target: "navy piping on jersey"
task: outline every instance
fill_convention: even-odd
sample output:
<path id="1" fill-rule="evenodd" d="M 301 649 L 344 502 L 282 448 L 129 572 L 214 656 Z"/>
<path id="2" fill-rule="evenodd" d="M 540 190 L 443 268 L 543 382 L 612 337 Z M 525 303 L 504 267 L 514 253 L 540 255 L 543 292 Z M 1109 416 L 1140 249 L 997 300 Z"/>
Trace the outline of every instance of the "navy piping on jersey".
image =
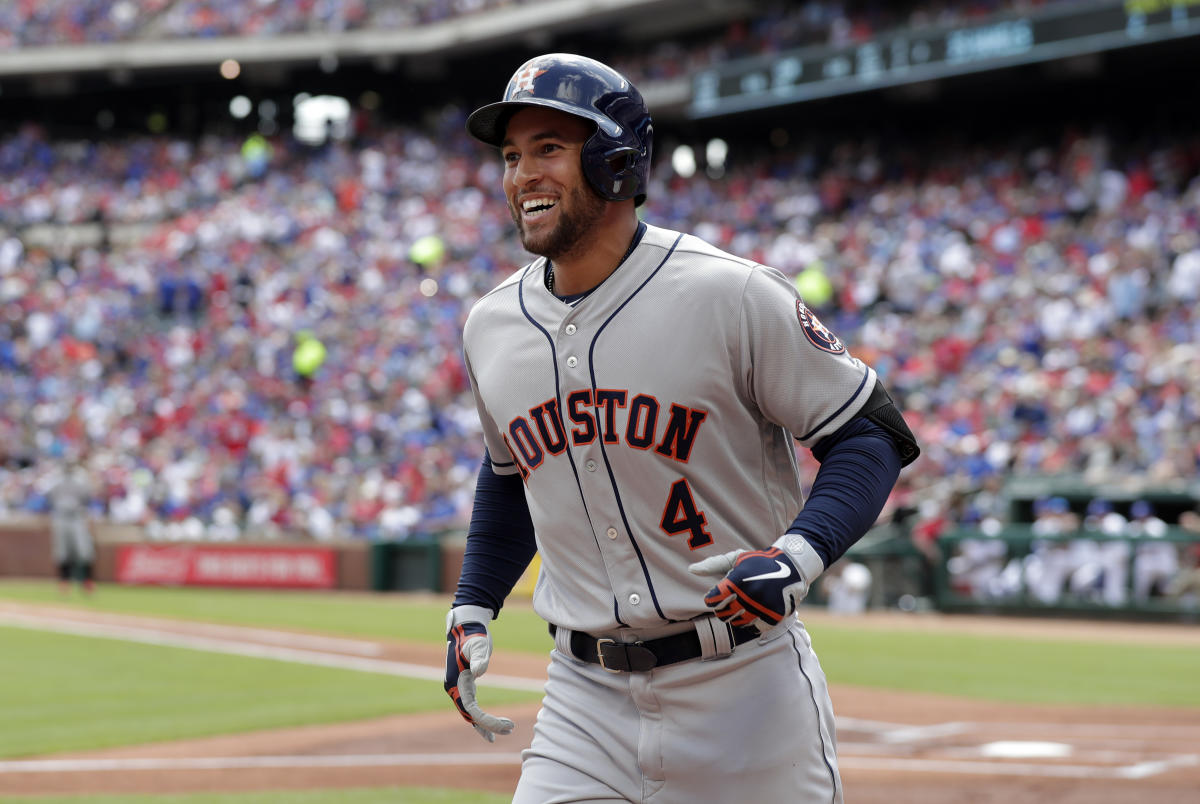
<path id="1" fill-rule="evenodd" d="M 660 617 L 667 622 L 672 622 L 664 613 L 658 600 L 653 581 L 644 557 L 635 537 L 623 504 L 619 488 L 604 446 L 604 440 L 602 436 L 598 442 L 610 480 L 623 524 L 640 563 L 655 609 Z M 595 373 L 594 355 L 596 346 L 603 331 L 642 289 L 652 280 L 671 257 L 683 236 L 679 234 L 663 258 L 644 281 L 627 297 L 599 327 L 589 347 L 589 371 L 592 383 L 593 395 L 598 389 Z"/>
<path id="2" fill-rule="evenodd" d="M 837 801 L 837 776 L 828 758 L 825 734 L 821 727 L 822 720 L 820 707 L 816 699 L 816 692 L 812 680 L 803 665 L 803 655 L 796 643 L 797 636 L 793 633 L 789 635 L 792 640 L 792 646 L 797 658 L 798 668 L 808 683 L 810 690 L 810 698 L 813 704 L 818 724 L 818 733 L 820 737 L 822 750 L 822 758 L 829 772 L 833 789 L 832 801 Z"/>
<path id="3" fill-rule="evenodd" d="M 839 416 L 851 403 L 855 399 L 860 395 L 870 375 L 870 369 L 869 367 L 864 370 L 863 378 L 855 392 L 848 397 L 841 407 L 807 433 L 797 439 L 802 442 L 807 440 Z"/>
<path id="4" fill-rule="evenodd" d="M 551 353 L 552 358 L 551 363 L 554 369 L 554 378 L 555 394 L 558 404 L 559 424 L 565 428 L 565 423 L 561 418 L 561 412 L 563 408 L 559 370 L 557 364 L 557 354 L 553 338 L 550 334 L 529 312 L 526 306 L 523 292 L 525 275 L 518 284 L 518 292 L 519 304 L 523 314 L 530 323 L 546 337 Z M 601 550 L 601 546 L 591 517 L 578 475 L 577 467 L 569 447 L 566 452 L 580 496 L 597 549 Z"/>

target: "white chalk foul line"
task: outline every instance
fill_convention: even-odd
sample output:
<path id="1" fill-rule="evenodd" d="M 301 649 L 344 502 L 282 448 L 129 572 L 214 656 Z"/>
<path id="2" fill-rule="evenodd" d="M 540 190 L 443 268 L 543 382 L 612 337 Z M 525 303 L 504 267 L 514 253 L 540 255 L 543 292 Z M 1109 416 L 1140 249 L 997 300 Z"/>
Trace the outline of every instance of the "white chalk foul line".
<path id="1" fill-rule="evenodd" d="M 839 716 L 837 722 L 838 730 L 860 731 L 875 735 L 882 742 L 891 744 L 920 742 L 963 733 L 971 730 L 972 724 L 960 722 L 948 722 L 924 725 L 909 725 Z"/>
<path id="2" fill-rule="evenodd" d="M 990 729 L 1007 731 L 1027 735 L 1037 731 L 1050 731 L 1056 734 L 1072 734 L 1084 739 L 1098 738 L 1108 740 L 1127 736 L 1130 730 L 1130 724 L 1104 724 L 1085 722 L 1070 723 L 1066 722 L 1054 723 L 1046 722 L 1036 723 L 1027 723 L 1008 721 L 989 721 L 987 725 Z M 1175 735 L 1181 738 L 1193 738 L 1200 735 L 1200 724 L 1154 724 L 1142 728 L 1151 728 L 1157 736 Z"/>
<path id="3" fill-rule="evenodd" d="M 517 765 L 522 761 L 519 753 L 460 753 L 454 754 L 314 755 L 225 757 L 57 759 L 0 761 L 0 773 L 42 773 L 217 770 L 296 768 L 439 766 Z"/>
<path id="4" fill-rule="evenodd" d="M 838 762 L 840 768 L 867 771 L 897 771 L 977 775 L 1028 776 L 1092 779 L 1139 779 L 1163 773 L 1173 768 L 1195 765 L 1200 758 L 1194 756 L 1178 757 L 1166 760 L 1119 767 L 1088 765 L 1079 765 L 943 760 L 934 759 L 840 756 Z"/>
<path id="5" fill-rule="evenodd" d="M 378 657 L 383 651 L 383 647 L 377 642 L 372 641 L 242 626 L 191 621 L 181 622 L 181 626 L 186 626 L 189 633 L 206 635 L 234 640 L 263 642 L 288 646 L 309 648 Z M 170 630 L 171 622 L 128 615 L 120 615 L 122 621 L 114 625 L 157 630 Z M 19 607 L 15 609 L 8 608 L 6 612 L 21 616 L 51 618 L 56 620 L 85 623 L 96 622 L 106 622 L 106 620 L 82 620 L 65 613 L 24 612 Z"/>
<path id="6" fill-rule="evenodd" d="M 1174 768 L 1195 766 L 1200 765 L 1200 756 L 1194 755 L 1179 755 L 1165 760 L 1144 762 L 1118 769 L 1118 774 L 1121 778 L 1138 779 L 1159 774 Z"/>
<path id="7" fill-rule="evenodd" d="M 883 741 L 889 743 L 902 743 L 917 742 L 960 734 L 969 730 L 969 724 L 958 722 L 949 722 L 922 726 L 911 726 L 897 727 L 880 735 Z"/>
<path id="8" fill-rule="evenodd" d="M 367 641 L 263 629 L 240 626 L 230 626 L 190 622 L 186 625 L 191 632 L 236 639 L 243 638 L 281 645 L 300 646 L 315 649 L 330 650 L 367 656 L 378 656 L 383 652 L 383 648 L 379 643 Z M 144 626 L 152 628 L 162 626 Z"/>
<path id="9" fill-rule="evenodd" d="M 1073 723 L 1025 723 L 1009 721 L 965 722 L 947 722 L 923 725 L 911 725 L 849 717 L 837 716 L 838 731 L 852 731 L 868 733 L 885 743 L 907 743 L 977 731 L 984 727 L 989 733 L 1007 733 L 1020 734 L 1027 738 L 1035 731 L 1050 731 L 1058 735 L 1069 734 L 1079 741 L 1102 739 L 1110 743 L 1120 737 L 1128 737 L 1131 728 L 1129 724 Z M 1200 725 L 1154 724 L 1137 727 L 1161 737 L 1173 735 L 1192 744 L 1200 735 Z M 1129 744 L 1140 745 L 1140 739 L 1125 739 Z"/>
<path id="10" fill-rule="evenodd" d="M 46 616 L 0 611 L 0 624 L 81 636 L 116 639 L 160 646 L 166 646 L 352 670 L 441 682 L 444 678 L 444 669 L 417 664 L 310 650 L 169 632 L 159 629 L 102 623 L 90 623 Z M 480 680 L 480 686 L 539 692 L 543 691 L 544 681 L 489 673 Z"/>

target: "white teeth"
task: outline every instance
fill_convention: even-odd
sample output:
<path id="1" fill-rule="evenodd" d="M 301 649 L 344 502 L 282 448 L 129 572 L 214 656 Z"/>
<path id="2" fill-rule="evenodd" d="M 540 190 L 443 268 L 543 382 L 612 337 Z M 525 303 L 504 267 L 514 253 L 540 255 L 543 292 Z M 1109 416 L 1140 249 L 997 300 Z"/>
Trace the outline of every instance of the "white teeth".
<path id="1" fill-rule="evenodd" d="M 554 206 L 555 202 L 549 199 L 530 199 L 522 202 L 522 208 L 525 213 L 534 212 L 548 209 Z"/>

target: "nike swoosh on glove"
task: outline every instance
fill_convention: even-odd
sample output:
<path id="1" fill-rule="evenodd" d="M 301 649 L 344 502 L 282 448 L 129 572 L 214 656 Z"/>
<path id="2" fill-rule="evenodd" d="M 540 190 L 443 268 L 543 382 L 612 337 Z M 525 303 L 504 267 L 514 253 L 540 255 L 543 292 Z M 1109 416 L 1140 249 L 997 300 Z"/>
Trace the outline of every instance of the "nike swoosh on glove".
<path id="1" fill-rule="evenodd" d="M 735 551 L 705 559 L 690 566 L 689 570 L 696 575 L 725 576 L 704 596 L 705 604 L 714 610 L 714 615 L 733 626 L 754 626 L 760 633 L 764 633 L 794 614 L 798 605 L 808 593 L 809 585 L 787 553 L 777 547 L 759 551 Z"/>
<path id="2" fill-rule="evenodd" d="M 444 688 L 465 720 L 488 742 L 494 742 L 496 734 L 510 734 L 516 725 L 511 719 L 490 715 L 482 710 L 476 700 L 476 679 L 487 671 L 491 653 L 491 639 L 484 623 L 470 621 L 454 624 L 454 613 L 452 609 L 448 634 L 446 669 Z"/>

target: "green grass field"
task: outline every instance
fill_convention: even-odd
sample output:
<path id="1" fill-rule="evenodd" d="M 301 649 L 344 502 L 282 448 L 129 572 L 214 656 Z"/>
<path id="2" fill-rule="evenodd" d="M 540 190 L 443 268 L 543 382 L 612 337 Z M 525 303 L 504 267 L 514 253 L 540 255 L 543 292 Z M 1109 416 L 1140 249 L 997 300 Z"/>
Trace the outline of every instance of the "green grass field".
<path id="1" fill-rule="evenodd" d="M 1110 644 L 970 633 L 968 625 L 942 631 L 888 630 L 825 622 L 813 631 L 814 643 L 828 676 L 837 683 L 1026 703 L 1119 704 L 1200 708 L 1200 686 L 1194 682 L 1200 667 L 1200 648 L 1193 646 L 1141 645 L 1121 651 Z M 339 635 L 443 644 L 444 614 L 450 599 L 440 596 L 356 595 L 298 592 L 104 586 L 96 596 L 61 598 L 52 584 L 21 581 L 0 581 L 0 599 L 75 606 L 100 611 L 158 616 L 261 627 L 297 628 Z M 526 605 L 509 605 L 490 627 L 497 645 L 505 650 L 547 654 L 552 646 L 544 624 Z M 1129 684 L 1132 678 L 1155 678 L 1155 684 Z"/>
<path id="2" fill-rule="evenodd" d="M 4 713 L 5 728 L 0 728 L 0 757 L 14 757 L 313 724 L 341 722 L 437 709 L 448 704 L 441 683 L 277 661 L 0 626 L 0 712 Z M 486 698 L 492 704 L 536 699 L 538 695 L 487 687 Z"/>
<path id="3" fill-rule="evenodd" d="M 1023 639 L 985 634 L 950 633 L 862 628 L 846 629 L 822 625 L 812 637 L 827 677 L 837 683 L 1019 703 L 1185 707 L 1200 707 L 1200 647 L 1139 645 L 1123 649 L 1119 645 L 1031 638 Z"/>
<path id="4" fill-rule="evenodd" d="M 344 636 L 421 642 L 432 644 L 444 643 L 448 597 L 334 593 L 275 590 L 266 591 L 226 589 L 102 586 L 98 595 L 84 598 L 77 593 L 62 598 L 53 583 L 0 580 L 0 599 L 41 604 L 68 605 L 98 611 L 260 627 L 300 629 Z M 548 654 L 553 646 L 544 622 L 527 607 L 518 606 L 506 607 L 501 618 L 490 625 L 493 635 L 508 650 Z"/>
<path id="5" fill-rule="evenodd" d="M 0 756 L 8 758 L 313 723 L 330 723 L 448 707 L 440 683 L 98 638 L 65 635 L 0 626 Z M 859 623 L 822 622 L 810 630 L 827 675 L 835 683 L 1014 702 L 1200 708 L 1200 647 L 1141 644 L 1134 646 L 972 633 L 966 620 L 947 630 L 882 629 Z M 447 597 L 102 586 L 94 597 L 60 597 L 53 583 L 2 581 L 0 600 L 70 606 L 92 610 L 263 627 L 296 628 L 349 637 L 368 637 L 442 644 Z M 466 800 L 462 791 L 364 790 L 323 798 L 320 790 L 293 794 L 120 797 L 134 804 L 271 801 L 283 804 L 326 801 L 435 803 Z M 524 604 L 509 606 L 491 628 L 500 648 L 544 655 L 552 647 L 543 622 Z M 536 698 L 532 694 L 487 688 L 487 701 L 492 704 Z M 37 804 L 118 801 L 103 797 L 39 798 Z M 483 796 L 468 800 L 484 803 L 506 799 Z M 1131 683 L 1130 679 L 1153 679 L 1153 683 Z"/>

